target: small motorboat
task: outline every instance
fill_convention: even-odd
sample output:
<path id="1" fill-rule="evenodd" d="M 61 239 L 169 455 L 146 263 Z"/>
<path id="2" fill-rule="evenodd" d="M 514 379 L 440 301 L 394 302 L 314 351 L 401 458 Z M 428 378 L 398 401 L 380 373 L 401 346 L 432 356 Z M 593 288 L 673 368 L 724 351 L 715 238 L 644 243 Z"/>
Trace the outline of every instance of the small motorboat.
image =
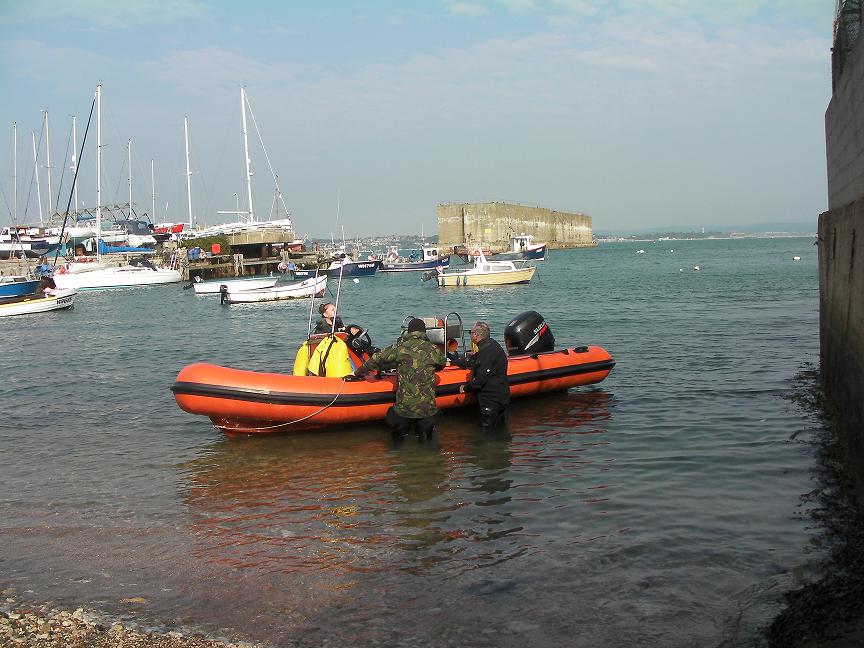
<path id="1" fill-rule="evenodd" d="M 514 235 L 510 237 L 510 246 L 509 251 L 491 255 L 491 258 L 495 260 L 525 260 L 540 261 L 545 260 L 547 247 L 547 243 L 539 244 L 534 244 L 532 235 L 522 234 L 520 235 Z"/>
<path id="2" fill-rule="evenodd" d="M 466 270 L 437 271 L 436 279 L 438 287 L 475 286 L 485 286 L 528 283 L 536 272 L 536 267 L 507 260 L 501 261 L 489 260 L 481 250 L 475 259 L 472 267 Z"/>
<path id="3" fill-rule="evenodd" d="M 382 266 L 382 260 L 366 261 L 354 261 L 350 258 L 346 256 L 341 256 L 331 261 L 326 270 L 326 274 L 332 277 L 348 277 L 371 276 L 377 273 Z"/>
<path id="4" fill-rule="evenodd" d="M 383 420 L 395 399 L 396 378 L 394 374 L 381 374 L 379 379 L 354 380 L 338 377 L 269 373 L 229 368 L 207 363 L 196 363 L 187 366 L 180 371 L 171 389 L 180 408 L 190 413 L 209 417 L 213 424 L 230 435 L 305 431 L 364 422 Z M 554 350 L 554 337 L 542 317 L 534 311 L 527 311 L 511 321 L 505 329 L 511 398 L 524 397 L 604 381 L 616 363 L 603 347 L 594 345 Z M 436 403 L 441 410 L 475 403 L 475 396 L 459 390 L 471 379 L 471 371 L 451 364 L 437 372 Z M 443 347 L 460 338 L 465 349 L 461 317 L 451 312 L 446 318 L 422 318 L 427 324 L 427 335 L 431 341 Z M 363 348 L 348 340 L 349 360 L 356 366 L 363 362 Z M 330 335 L 316 335 L 309 338 L 307 347 L 311 350 Z M 346 333 L 336 334 L 346 340 Z"/>
<path id="5" fill-rule="evenodd" d="M 0 299 L 0 317 L 37 313 L 72 308 L 77 290 L 71 289 L 64 290 L 52 289 L 46 289 L 45 291 L 17 297 L 7 297 Z"/>
<path id="6" fill-rule="evenodd" d="M 255 289 L 270 288 L 274 287 L 279 278 L 277 277 L 252 277 L 205 281 L 201 280 L 200 276 L 195 276 L 193 287 L 196 294 L 220 294 L 222 286 L 225 286 L 229 293 Z"/>
<path id="7" fill-rule="evenodd" d="M 322 296 L 326 289 L 328 277 L 323 275 L 316 278 L 307 279 L 300 282 L 274 287 L 232 291 L 225 289 L 220 291 L 222 303 L 235 304 L 269 302 L 311 297 L 312 296 Z"/>
<path id="8" fill-rule="evenodd" d="M 6 276 L 0 276 L 0 298 L 11 297 L 15 297 L 32 294 L 38 289 L 41 280 L 23 275 L 8 275 Z"/>
<path id="9" fill-rule="evenodd" d="M 437 246 L 423 246 L 419 251 L 414 249 L 408 257 L 399 256 L 398 246 L 390 246 L 383 260 L 380 272 L 397 272 L 426 271 L 433 270 L 438 267 L 447 269 L 450 264 L 450 255 L 440 256 Z"/>

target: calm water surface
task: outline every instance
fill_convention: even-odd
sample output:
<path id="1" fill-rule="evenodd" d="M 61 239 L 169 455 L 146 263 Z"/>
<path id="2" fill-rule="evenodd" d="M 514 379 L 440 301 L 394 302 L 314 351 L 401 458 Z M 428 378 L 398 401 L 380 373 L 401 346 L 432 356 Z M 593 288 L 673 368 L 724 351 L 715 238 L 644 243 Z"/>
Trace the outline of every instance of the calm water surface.
<path id="1" fill-rule="evenodd" d="M 384 275 L 343 285 L 340 310 L 345 321 L 369 326 L 376 345 L 392 342 L 405 315 L 461 314 L 467 323 L 487 318 L 498 340 L 509 318 L 530 307 L 544 314 L 560 345 L 601 344 L 615 356 L 618 365 L 604 383 L 514 404 L 507 432 L 482 433 L 469 412 L 446 412 L 433 442 L 393 444 L 382 424 L 311 434 L 228 439 L 203 419 L 178 410 L 169 389 L 179 368 L 196 360 L 244 368 L 288 371 L 307 324 L 308 302 L 228 307 L 175 285 L 79 295 L 73 311 L 0 320 L 3 416 L 0 425 L 0 584 L 39 600 L 90 607 L 141 623 L 286 645 L 562 646 L 748 646 L 780 607 L 779 598 L 814 555 L 799 496 L 810 490 L 811 451 L 805 440 L 815 423 L 788 401 L 801 374 L 818 363 L 818 273 L 812 238 L 605 244 L 594 250 L 553 251 L 531 285 L 486 289 L 438 289 L 414 275 Z"/>

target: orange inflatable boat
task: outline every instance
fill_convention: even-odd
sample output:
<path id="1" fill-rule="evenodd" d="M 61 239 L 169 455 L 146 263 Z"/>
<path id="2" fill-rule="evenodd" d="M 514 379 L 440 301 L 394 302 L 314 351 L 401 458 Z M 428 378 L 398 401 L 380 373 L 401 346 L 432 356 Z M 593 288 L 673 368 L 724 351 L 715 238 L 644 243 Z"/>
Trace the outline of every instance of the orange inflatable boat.
<path id="1" fill-rule="evenodd" d="M 304 431 L 384 419 L 388 408 L 394 403 L 396 376 L 384 373 L 377 378 L 358 380 L 312 375 L 293 375 L 242 370 L 204 363 L 196 363 L 181 369 L 171 389 L 180 408 L 188 412 L 209 417 L 212 423 L 230 435 Z M 611 355 L 600 346 L 579 347 L 514 355 L 505 332 L 509 352 L 508 373 L 512 397 L 516 398 L 602 382 L 616 364 Z M 460 387 L 470 380 L 470 370 L 451 365 L 437 372 L 436 404 L 442 410 L 472 404 L 476 400 L 471 393 L 460 393 Z M 363 356 L 349 346 L 350 361 L 357 366 L 363 362 Z M 435 342 L 435 326 L 427 326 L 427 335 Z M 445 325 L 440 328 L 451 338 L 453 326 Z M 310 343 L 319 342 L 322 336 L 312 336 Z M 432 318 L 423 318 L 435 322 L 443 322 Z"/>

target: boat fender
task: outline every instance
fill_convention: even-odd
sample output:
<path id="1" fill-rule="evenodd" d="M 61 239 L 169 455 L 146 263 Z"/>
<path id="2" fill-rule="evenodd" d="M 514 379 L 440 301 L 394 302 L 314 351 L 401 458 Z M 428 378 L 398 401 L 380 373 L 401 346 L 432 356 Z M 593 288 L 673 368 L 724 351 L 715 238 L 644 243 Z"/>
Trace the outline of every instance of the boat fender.
<path id="1" fill-rule="evenodd" d="M 299 348 L 293 366 L 293 376 L 304 376 L 308 375 L 308 366 L 311 353 L 308 340 L 303 342 Z"/>

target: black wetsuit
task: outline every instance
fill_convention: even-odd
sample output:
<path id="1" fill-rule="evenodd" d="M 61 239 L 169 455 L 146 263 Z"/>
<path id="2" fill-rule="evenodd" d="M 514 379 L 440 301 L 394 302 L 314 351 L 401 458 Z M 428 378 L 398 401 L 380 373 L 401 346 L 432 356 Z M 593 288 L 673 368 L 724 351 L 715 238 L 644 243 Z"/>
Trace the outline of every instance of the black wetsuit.
<path id="1" fill-rule="evenodd" d="M 322 319 L 316 322 L 313 333 L 316 334 L 330 334 L 332 330 L 332 326 Z M 335 316 L 335 331 L 344 331 L 344 326 L 340 316 Z"/>
<path id="2" fill-rule="evenodd" d="M 472 379 L 467 383 L 465 390 L 476 394 L 480 412 L 480 422 L 482 427 L 493 427 L 504 422 L 507 408 L 510 401 L 510 389 L 507 375 L 508 361 L 506 354 L 498 342 L 489 337 L 477 343 L 478 351 L 468 359 L 468 364 L 472 369 Z"/>

